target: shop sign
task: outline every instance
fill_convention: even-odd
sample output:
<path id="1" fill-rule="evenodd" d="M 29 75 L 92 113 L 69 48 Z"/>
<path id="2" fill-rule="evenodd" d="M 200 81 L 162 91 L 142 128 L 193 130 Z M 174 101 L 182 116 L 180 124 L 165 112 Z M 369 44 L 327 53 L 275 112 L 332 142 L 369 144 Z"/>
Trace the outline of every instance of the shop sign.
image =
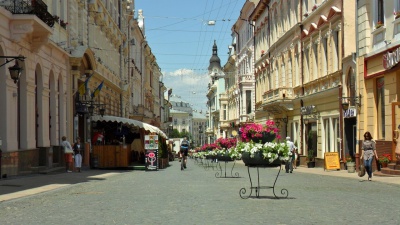
<path id="1" fill-rule="evenodd" d="M 145 144 L 146 156 L 145 154 L 146 162 L 146 170 L 158 170 L 158 135 L 145 135 Z"/>
<path id="2" fill-rule="evenodd" d="M 349 118 L 356 117 L 357 113 L 357 111 L 355 107 L 354 108 L 350 108 L 346 110 L 344 110 L 343 114 L 344 118 Z"/>
<path id="3" fill-rule="evenodd" d="M 386 52 L 383 56 L 383 65 L 384 69 L 388 70 L 389 69 L 393 67 L 397 64 L 399 63 L 400 59 L 400 47 L 391 52 Z"/>

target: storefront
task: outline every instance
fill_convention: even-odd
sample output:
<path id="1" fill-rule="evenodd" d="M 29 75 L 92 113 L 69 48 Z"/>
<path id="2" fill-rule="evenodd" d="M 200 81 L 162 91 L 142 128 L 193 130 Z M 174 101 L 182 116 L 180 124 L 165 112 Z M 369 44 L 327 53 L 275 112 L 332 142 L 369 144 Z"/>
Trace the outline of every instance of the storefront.
<path id="1" fill-rule="evenodd" d="M 152 134 L 158 135 L 164 142 L 169 138 L 158 128 L 149 124 L 139 121 L 126 118 L 111 116 L 91 116 L 91 141 L 92 147 L 91 156 L 92 166 L 98 168 L 105 168 L 128 167 L 134 164 L 145 164 L 145 156 L 144 141 L 145 135 Z"/>
<path id="2" fill-rule="evenodd" d="M 399 106 L 400 80 L 399 64 L 400 60 L 400 46 L 396 46 L 382 52 L 371 55 L 364 58 L 360 58 L 362 68 L 364 72 L 364 77 L 360 78 L 360 83 L 363 90 L 362 109 L 360 116 L 360 130 L 359 139 L 361 147 L 363 134 L 367 131 L 371 133 L 374 140 L 376 140 L 376 147 L 378 156 L 389 153 L 394 158 L 396 132 L 397 128 L 400 124 L 400 110 Z"/>

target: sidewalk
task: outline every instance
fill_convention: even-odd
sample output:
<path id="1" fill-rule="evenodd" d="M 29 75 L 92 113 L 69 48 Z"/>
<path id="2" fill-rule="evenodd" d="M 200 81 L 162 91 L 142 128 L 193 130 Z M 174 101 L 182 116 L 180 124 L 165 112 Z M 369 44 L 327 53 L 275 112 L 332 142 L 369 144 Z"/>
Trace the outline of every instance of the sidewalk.
<path id="1" fill-rule="evenodd" d="M 108 177 L 131 171 L 119 170 L 101 170 L 95 169 L 83 168 L 81 173 L 76 172 L 70 173 L 64 173 L 38 174 L 14 177 L 5 179 L 0 179 L 0 202 L 14 199 L 18 198 L 32 195 L 57 189 L 66 187 L 70 185 L 97 180 L 102 180 Z"/>

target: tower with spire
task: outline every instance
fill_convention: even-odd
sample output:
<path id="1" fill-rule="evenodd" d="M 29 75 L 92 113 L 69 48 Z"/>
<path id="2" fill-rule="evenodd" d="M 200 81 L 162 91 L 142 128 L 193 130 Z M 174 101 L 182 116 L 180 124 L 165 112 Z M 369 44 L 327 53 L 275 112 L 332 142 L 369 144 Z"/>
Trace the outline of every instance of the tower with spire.
<path id="1" fill-rule="evenodd" d="M 212 55 L 210 59 L 209 64 L 208 70 L 209 74 L 212 79 L 213 80 L 217 79 L 220 77 L 224 76 L 221 65 L 221 61 L 219 57 L 218 56 L 218 50 L 216 42 L 216 40 L 214 40 L 214 44 L 212 48 Z"/>

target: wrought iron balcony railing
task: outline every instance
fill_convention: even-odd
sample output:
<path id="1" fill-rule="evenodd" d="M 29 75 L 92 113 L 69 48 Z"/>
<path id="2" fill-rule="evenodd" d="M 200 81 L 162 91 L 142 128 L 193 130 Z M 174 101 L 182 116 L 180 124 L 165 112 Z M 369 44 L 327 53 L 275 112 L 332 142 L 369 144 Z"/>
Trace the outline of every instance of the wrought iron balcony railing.
<path id="1" fill-rule="evenodd" d="M 2 6 L 7 10 L 14 14 L 31 14 L 35 15 L 50 27 L 54 27 L 55 20 L 53 16 L 47 11 L 47 5 L 41 0 L 12 0 L 1 4 L 0 6 Z"/>

